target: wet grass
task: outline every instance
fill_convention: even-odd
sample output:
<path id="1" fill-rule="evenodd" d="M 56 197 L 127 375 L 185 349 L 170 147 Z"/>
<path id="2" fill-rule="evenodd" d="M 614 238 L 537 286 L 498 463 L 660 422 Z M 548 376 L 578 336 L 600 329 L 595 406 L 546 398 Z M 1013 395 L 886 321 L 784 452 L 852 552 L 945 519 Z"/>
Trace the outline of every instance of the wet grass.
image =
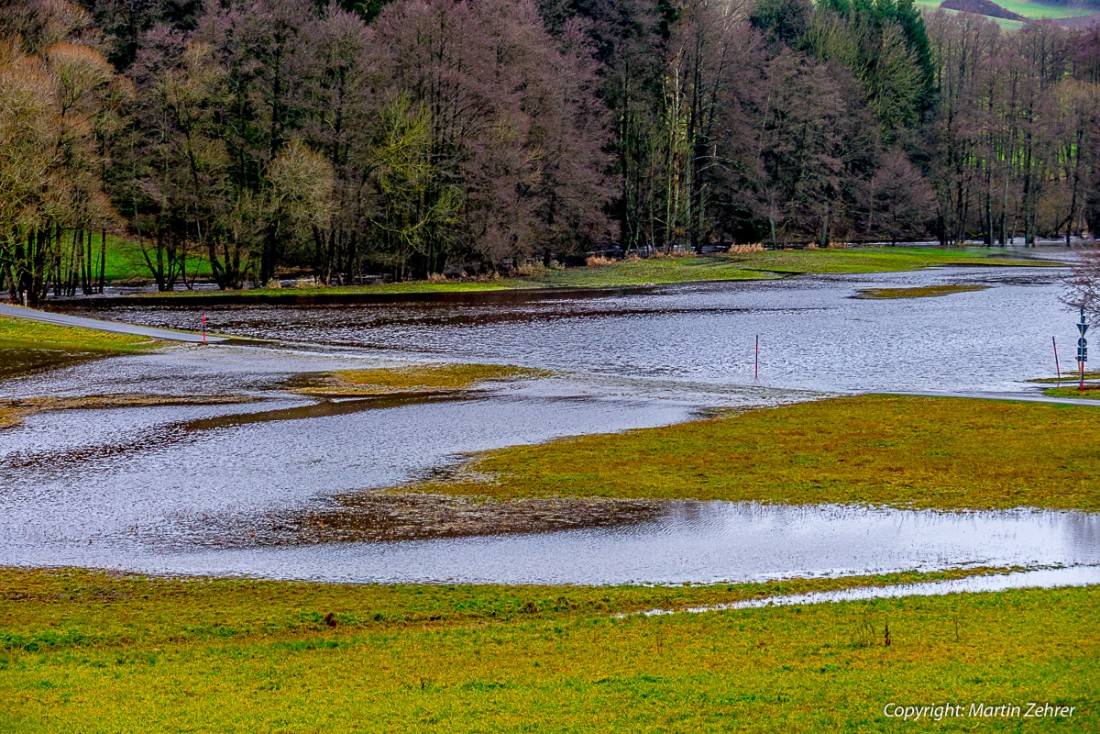
<path id="1" fill-rule="evenodd" d="M 140 353 L 156 347 L 160 342 L 143 337 L 80 328 L 64 327 L 51 324 L 0 316 L 0 379 L 111 355 Z"/>
<path id="2" fill-rule="evenodd" d="M 1084 391 L 1080 390 L 1080 386 L 1071 377 L 1062 381 L 1067 384 L 1074 383 L 1070 386 L 1045 389 L 1042 394 L 1052 397 L 1062 398 L 1089 399 L 1100 399 L 1100 384 L 1086 382 L 1084 386 Z"/>
<path id="3" fill-rule="evenodd" d="M 469 389 L 485 382 L 523 379 L 549 375 L 546 371 L 500 365 L 480 364 L 440 364 L 390 368 L 347 370 L 303 375 L 296 379 L 291 389 L 300 394 L 334 398 L 349 397 L 362 397 L 449 392 Z"/>
<path id="4" fill-rule="evenodd" d="M 567 288 L 604 288 L 719 281 L 753 280 L 778 277 L 774 274 L 747 267 L 741 259 L 724 256 L 705 256 L 701 257 L 670 257 L 620 261 L 608 265 L 540 271 L 529 277 L 528 282 L 544 287 Z"/>
<path id="5" fill-rule="evenodd" d="M 812 590 L 913 580 L 916 575 L 699 587 L 613 587 L 345 586 L 234 580 L 172 580 L 114 576 L 91 572 L 6 570 L 0 578 L 0 730 L 30 732 L 263 731 L 304 732 L 501 731 L 652 732 L 881 730 L 895 723 L 882 714 L 886 703 L 1050 702 L 1076 706 L 1074 717 L 1057 722 L 1061 731 L 1093 731 L 1100 726 L 1097 617 L 1098 588 L 1016 591 L 617 619 L 613 614 L 656 607 L 685 606 Z M 1029 721 L 960 721 L 906 723 L 905 729 L 933 730 L 1028 726 Z"/>
<path id="6" fill-rule="evenodd" d="M 1063 373 L 1061 377 L 1056 376 L 1044 378 L 1037 378 L 1029 380 L 1029 382 L 1037 383 L 1050 384 L 1061 383 L 1065 384 L 1074 383 L 1080 378 L 1076 368 Z M 1085 380 L 1100 379 L 1100 372 L 1086 371 L 1084 375 Z"/>
<path id="7" fill-rule="evenodd" d="M 857 298 L 866 299 L 893 299 L 939 297 L 956 293 L 986 290 L 989 286 L 969 285 L 936 285 L 906 288 L 877 288 L 861 289 Z"/>
<path id="8" fill-rule="evenodd" d="M 803 504 L 824 503 L 880 504 L 912 508 L 983 509 L 1022 507 L 1100 510 L 1100 437 L 1096 430 L 1100 416 L 1093 407 L 972 399 L 869 395 L 798 404 L 658 428 L 563 439 L 540 445 L 512 447 L 479 455 L 468 466 L 470 477 L 419 485 L 423 491 L 490 496 L 498 498 L 567 496 L 750 501 Z"/>

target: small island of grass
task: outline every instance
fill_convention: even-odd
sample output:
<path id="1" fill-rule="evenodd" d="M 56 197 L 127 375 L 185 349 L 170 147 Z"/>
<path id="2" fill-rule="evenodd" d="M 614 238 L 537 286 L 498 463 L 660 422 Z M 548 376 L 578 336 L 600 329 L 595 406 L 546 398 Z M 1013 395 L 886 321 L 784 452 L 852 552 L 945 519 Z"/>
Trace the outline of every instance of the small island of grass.
<path id="1" fill-rule="evenodd" d="M 889 288 L 873 288 L 861 289 L 856 297 L 860 299 L 894 299 L 940 297 L 956 293 L 986 290 L 990 286 L 976 285 L 932 285 L 928 286 Z"/>
<path id="2" fill-rule="evenodd" d="M 347 370 L 301 375 L 291 386 L 292 391 L 304 395 L 332 398 L 390 396 L 449 392 L 465 390 L 485 382 L 523 379 L 548 375 L 545 371 L 502 365 L 480 364 L 440 364 L 436 365 L 415 365 L 406 367 Z"/>
<path id="3" fill-rule="evenodd" d="M 883 504 L 906 508 L 985 509 L 1028 507 L 1100 510 L 1100 441 L 1094 428 L 1100 416 L 1093 407 L 955 398 L 872 395 L 831 399 L 759 410 L 659 428 L 568 438 L 533 446 L 517 446 L 485 453 L 470 461 L 469 477 L 418 485 L 424 491 L 502 498 L 559 496 L 750 501 L 802 504 L 828 503 Z M 1080 440 L 1064 441 L 1066 435 L 1078 436 Z"/>

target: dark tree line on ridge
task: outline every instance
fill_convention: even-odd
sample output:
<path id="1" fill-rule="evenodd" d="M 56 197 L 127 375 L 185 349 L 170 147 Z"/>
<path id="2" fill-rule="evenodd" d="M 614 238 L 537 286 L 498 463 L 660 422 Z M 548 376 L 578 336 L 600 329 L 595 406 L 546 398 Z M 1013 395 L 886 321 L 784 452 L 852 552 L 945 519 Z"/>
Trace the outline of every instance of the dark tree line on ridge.
<path id="1" fill-rule="evenodd" d="M 195 254 L 203 254 L 221 288 L 266 283 L 287 267 L 314 273 L 325 282 L 349 282 L 368 272 L 422 277 L 446 271 L 489 272 L 512 260 L 560 258 L 617 244 L 625 251 L 757 242 L 772 245 L 935 238 L 944 243 L 1066 237 L 1100 231 L 1100 34 L 1037 23 L 1010 34 L 978 16 L 935 14 L 923 18 L 910 0 L 591 0 L 398 0 L 340 5 L 297 0 L 0 0 L 0 277 L 10 292 L 36 304 L 49 293 L 102 290 L 107 231 L 137 239 L 160 289 L 191 283 Z"/>

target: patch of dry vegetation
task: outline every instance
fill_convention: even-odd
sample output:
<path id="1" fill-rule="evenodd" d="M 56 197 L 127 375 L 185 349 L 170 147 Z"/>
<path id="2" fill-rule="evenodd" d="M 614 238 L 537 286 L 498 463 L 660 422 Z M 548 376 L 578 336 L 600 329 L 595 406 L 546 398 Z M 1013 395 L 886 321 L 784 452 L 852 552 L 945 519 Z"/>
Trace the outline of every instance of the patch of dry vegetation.
<path id="1" fill-rule="evenodd" d="M 857 298 L 866 299 L 892 299 L 938 297 L 956 293 L 986 290 L 990 286 L 976 285 L 932 285 L 928 286 L 895 288 L 869 288 L 860 290 Z"/>
<path id="2" fill-rule="evenodd" d="M 314 373 L 297 378 L 291 388 L 293 392 L 306 395 L 333 398 L 426 394 L 462 391 L 490 381 L 506 381 L 542 377 L 548 374 L 544 371 L 511 366 L 482 364 L 442 364 L 438 365 L 420 365 L 396 368 L 381 368 Z"/>

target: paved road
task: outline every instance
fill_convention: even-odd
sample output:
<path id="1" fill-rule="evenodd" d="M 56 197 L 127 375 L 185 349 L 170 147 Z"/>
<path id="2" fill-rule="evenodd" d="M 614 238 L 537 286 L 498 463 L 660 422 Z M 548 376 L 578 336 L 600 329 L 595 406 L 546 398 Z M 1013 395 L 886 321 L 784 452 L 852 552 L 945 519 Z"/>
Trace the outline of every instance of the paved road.
<path id="1" fill-rule="evenodd" d="M 38 310 L 5 304 L 0 304 L 0 315 L 43 322 L 63 326 L 94 329 L 103 331 L 135 335 L 155 339 L 193 343 L 199 343 L 204 340 L 201 334 L 147 327 L 124 323 L 46 312 Z M 225 338 L 208 336 L 206 342 L 211 343 L 225 342 Z"/>

